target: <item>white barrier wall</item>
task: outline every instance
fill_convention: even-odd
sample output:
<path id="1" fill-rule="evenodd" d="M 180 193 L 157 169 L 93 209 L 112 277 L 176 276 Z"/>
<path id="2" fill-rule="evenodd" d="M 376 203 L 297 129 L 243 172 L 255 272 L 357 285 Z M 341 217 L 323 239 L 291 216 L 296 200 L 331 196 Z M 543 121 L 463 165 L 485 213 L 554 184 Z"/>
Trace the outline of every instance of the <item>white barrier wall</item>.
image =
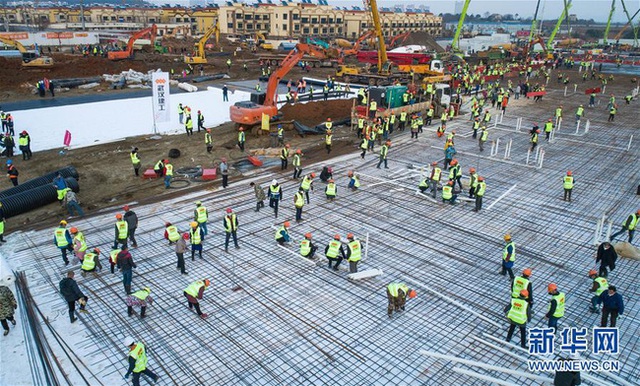
<path id="1" fill-rule="evenodd" d="M 99 41 L 98 32 L 94 32 L 46 31 L 34 33 L 28 32 L 18 32 L 0 33 L 0 37 L 16 40 L 23 44 L 26 48 L 31 48 L 35 45 L 42 46 L 66 46 L 92 44 L 97 44 Z"/>

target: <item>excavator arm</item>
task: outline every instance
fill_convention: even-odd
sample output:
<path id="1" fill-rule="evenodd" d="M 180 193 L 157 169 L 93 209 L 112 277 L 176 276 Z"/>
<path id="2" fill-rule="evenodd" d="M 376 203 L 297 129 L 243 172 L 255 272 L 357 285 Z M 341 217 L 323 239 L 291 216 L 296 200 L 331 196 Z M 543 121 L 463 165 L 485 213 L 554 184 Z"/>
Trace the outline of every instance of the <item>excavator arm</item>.
<path id="1" fill-rule="evenodd" d="M 361 43 L 367 39 L 368 39 L 374 36 L 374 32 L 370 30 L 366 32 L 358 38 L 351 49 L 349 49 L 343 50 L 343 54 L 346 56 L 347 55 L 355 55 L 359 52 Z"/>
<path id="2" fill-rule="evenodd" d="M 390 47 L 394 47 L 399 40 L 401 40 L 401 41 L 398 45 L 405 41 L 411 33 L 409 32 L 404 32 L 406 33 L 402 33 L 395 36 L 390 40 L 389 45 Z"/>
<path id="3" fill-rule="evenodd" d="M 215 24 L 207 30 L 202 38 L 198 42 L 195 47 L 195 50 L 198 56 L 205 59 L 205 47 L 206 43 L 211 36 L 215 33 L 216 45 L 219 45 L 219 39 L 220 31 L 218 26 L 219 25 Z"/>
<path id="4" fill-rule="evenodd" d="M 27 51 L 23 44 L 16 40 L 0 37 L 0 42 L 4 43 L 6 45 L 12 46 L 16 47 L 17 50 L 22 53 L 26 53 Z"/>
<path id="5" fill-rule="evenodd" d="M 109 51 L 107 54 L 108 59 L 112 60 L 116 60 L 127 59 L 132 58 L 134 53 L 134 45 L 137 40 L 141 38 L 148 37 L 153 48 L 157 34 L 157 27 L 154 23 L 152 26 L 136 32 L 129 39 L 127 45 L 126 50 L 122 51 Z"/>
<path id="6" fill-rule="evenodd" d="M 41 56 L 39 52 L 35 51 L 30 51 L 25 48 L 23 44 L 16 40 L 5 38 L 0 37 L 0 41 L 6 45 L 13 46 L 21 53 L 22 59 L 22 67 L 34 67 L 49 68 L 54 66 L 54 62 L 52 58 L 45 56 Z"/>

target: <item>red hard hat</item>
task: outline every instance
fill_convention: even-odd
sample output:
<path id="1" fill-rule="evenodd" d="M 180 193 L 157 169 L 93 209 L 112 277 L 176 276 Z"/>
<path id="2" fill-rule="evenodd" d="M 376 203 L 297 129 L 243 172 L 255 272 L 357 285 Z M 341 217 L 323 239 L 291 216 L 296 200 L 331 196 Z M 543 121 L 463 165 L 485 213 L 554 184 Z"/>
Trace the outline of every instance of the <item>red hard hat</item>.
<path id="1" fill-rule="evenodd" d="M 72 227 L 71 229 L 70 227 L 70 233 L 74 234 L 78 232 L 78 229 L 76 227 Z"/>
<path id="2" fill-rule="evenodd" d="M 408 293 L 409 298 L 413 298 L 412 299 L 417 297 L 417 292 L 415 290 L 411 289 L 410 289 Z"/>
<path id="3" fill-rule="evenodd" d="M 348 239 L 352 239 L 354 238 L 354 234 L 352 233 L 348 233 L 347 236 Z"/>
<path id="4" fill-rule="evenodd" d="M 182 236 L 183 239 L 185 240 L 189 240 L 190 236 L 189 233 L 184 233 Z"/>
<path id="5" fill-rule="evenodd" d="M 232 213 L 232 208 L 227 208 L 226 211 L 228 213 Z"/>
<path id="6" fill-rule="evenodd" d="M 128 211 L 129 210 L 129 206 L 128 205 L 124 205 L 126 206 L 123 206 L 123 210 Z"/>
<path id="7" fill-rule="evenodd" d="M 315 178 L 316 174 L 312 172 L 313 173 L 310 173 L 311 178 Z"/>
<path id="8" fill-rule="evenodd" d="M 312 234 L 310 233 L 305 233 L 304 237 L 308 239 L 311 239 L 312 238 Z"/>
<path id="9" fill-rule="evenodd" d="M 567 173 L 568 176 L 571 176 L 572 175 L 572 171 L 570 170 L 568 170 Z"/>
<path id="10" fill-rule="evenodd" d="M 330 122 L 331 122 L 331 118 L 327 118 L 327 121 Z"/>

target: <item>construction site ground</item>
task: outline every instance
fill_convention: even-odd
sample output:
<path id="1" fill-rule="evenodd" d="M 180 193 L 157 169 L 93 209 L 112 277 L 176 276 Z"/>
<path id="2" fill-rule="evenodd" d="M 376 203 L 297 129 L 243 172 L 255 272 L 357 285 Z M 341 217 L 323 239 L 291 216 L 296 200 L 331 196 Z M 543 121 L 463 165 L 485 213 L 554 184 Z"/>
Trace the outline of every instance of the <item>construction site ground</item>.
<path id="1" fill-rule="evenodd" d="M 241 173 L 232 168 L 229 187 L 223 190 L 219 183 L 176 183 L 176 189 L 165 190 L 160 181 L 134 178 L 128 155 L 131 146 L 138 146 L 146 167 L 175 147 L 183 152 L 177 166 L 211 165 L 225 155 L 232 164 L 246 157 L 234 145 L 236 132 L 230 123 L 220 129 L 213 156 L 206 153 L 201 136 L 165 136 L 160 139 L 136 138 L 72 151 L 61 157 L 56 150 L 36 153 L 30 162 L 16 161 L 25 180 L 70 164 L 80 171 L 80 197 L 88 217 L 69 221 L 84 232 L 89 244 L 107 251 L 113 240 L 114 215 L 124 203 L 132 204 L 140 219 L 137 248 L 131 251 L 138 266 L 133 278 L 134 288 L 150 286 L 156 301 L 147 311 L 147 318 L 127 317 L 120 274 L 110 275 L 107 262 L 97 277 L 78 278 L 82 290 L 90 297 L 89 312 L 71 327 L 56 285 L 67 269 L 51 240 L 52 229 L 65 213 L 55 204 L 7 220 L 5 254 L 14 270 L 25 270 L 32 293 L 51 326 L 69 345 L 50 344 L 68 376 L 82 384 L 80 371 L 90 384 L 124 384 L 126 350 L 120 344 L 126 334 L 145 341 L 149 349 L 149 367 L 163 377 L 164 384 L 319 384 L 361 385 L 366 384 L 447 385 L 490 384 L 461 373 L 466 370 L 449 361 L 420 355 L 422 349 L 526 372 L 526 360 L 534 358 L 503 341 L 508 327 L 502 311 L 509 300 L 509 280 L 497 274 L 505 233 L 511 233 L 519 249 L 515 271 L 531 266 L 536 311 L 530 327 L 546 326 L 547 283 L 554 282 L 567 294 L 567 311 L 559 326 L 594 327 L 600 316 L 588 313 L 591 281 L 585 273 L 594 266 L 594 230 L 600 217 L 613 221 L 614 232 L 627 215 L 640 208 L 640 199 L 635 194 L 640 176 L 637 114 L 639 101 L 625 106 L 621 99 L 635 86 L 627 76 L 618 76 L 606 88 L 617 95 L 620 107 L 615 123 L 607 123 L 607 95 L 599 95 L 596 109 L 585 109 L 590 131 L 577 130 L 572 117 L 578 104 L 588 104 L 584 88 L 597 86 L 595 80 L 582 84 L 576 71 L 569 71 L 578 84 L 578 92 L 564 95 L 564 86 L 556 85 L 553 71 L 547 94 L 540 102 L 512 98 L 501 125 L 490 129 L 490 141 L 501 140 L 496 156 L 490 156 L 491 144 L 480 154 L 467 116 L 457 117 L 448 127 L 457 129 L 456 148 L 464 172 L 473 165 L 488 182 L 483 211 L 474 214 L 472 203 L 462 202 L 455 206 L 433 201 L 415 192 L 428 163 L 443 160 L 443 140 L 435 137 L 436 124 L 426 128 L 418 140 L 410 139 L 408 131 L 393 134 L 388 169 L 376 169 L 377 151 L 360 160 L 357 139 L 349 127 L 337 127 L 332 155 L 326 155 L 321 136 L 298 137 L 287 131 L 293 147 L 305 151 L 304 172 L 319 172 L 325 164 L 333 167 L 339 194 L 334 202 L 326 202 L 319 180 L 299 224 L 294 223 L 293 194 L 299 183 L 291 179 L 292 168 L 280 173 L 278 166 Z M 609 278 L 624 296 L 626 311 L 619 324 L 621 338 L 620 373 L 591 373 L 584 385 L 635 385 L 640 378 L 638 347 L 640 343 L 639 262 L 622 258 Z M 162 238 L 165 220 L 175 223 L 184 231 L 192 219 L 195 200 L 201 200 L 210 211 L 209 234 L 205 239 L 204 259 L 187 260 L 187 277 L 176 272 L 174 251 Z M 344 265 L 339 273 L 328 270 L 322 252 L 333 234 L 351 232 L 368 242 L 360 270 L 379 268 L 383 275 L 362 281 L 347 281 Z M 541 141 L 545 160 L 541 168 L 526 163 L 531 123 L 543 123 L 563 103 L 566 118 L 552 144 Z M 284 197 L 277 220 L 268 207 L 256 213 L 251 180 L 266 186 L 275 177 L 283 184 Z M 386 285 L 396 279 L 418 290 L 418 298 L 408 302 L 406 311 L 389 320 L 386 314 Z M 204 278 L 213 280 L 201 304 L 209 319 L 200 321 L 186 306 L 182 291 L 191 281 Z M 225 253 L 221 217 L 228 206 L 238 213 L 240 249 Z M 321 256 L 315 263 L 298 256 L 298 243 L 305 232 L 312 232 Z M 324 119 L 316 103 L 285 108 L 285 120 L 314 115 L 320 124 Z M 541 381 L 473 367 L 473 371 L 519 385 L 539 385 Z M 277 225 L 291 219 L 293 244 L 279 248 L 273 238 Z M 570 168 L 577 178 L 572 203 L 562 201 L 562 177 Z M 361 175 L 362 187 L 357 193 L 346 190 L 348 169 Z M 267 147 L 268 138 L 248 136 L 248 149 Z M 6 344 L 20 345 L 22 340 L 19 329 L 5 338 Z M 614 359 L 611 355 L 585 353 L 584 359 Z M 341 110 L 348 111 L 351 101 L 335 101 Z M 505 143 L 511 143 L 510 159 L 503 159 Z M 518 117 L 523 117 L 523 129 L 515 131 Z M 30 359 L 31 370 L 38 371 L 38 363 Z"/>

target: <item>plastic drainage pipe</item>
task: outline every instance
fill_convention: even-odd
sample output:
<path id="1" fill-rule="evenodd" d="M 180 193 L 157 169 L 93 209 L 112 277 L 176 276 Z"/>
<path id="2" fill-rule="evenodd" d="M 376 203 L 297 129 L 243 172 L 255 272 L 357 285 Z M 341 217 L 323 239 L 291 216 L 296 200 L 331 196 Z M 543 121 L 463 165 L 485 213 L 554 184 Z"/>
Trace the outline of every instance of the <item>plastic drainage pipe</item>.
<path id="1" fill-rule="evenodd" d="M 71 177 L 77 180 L 79 177 L 77 170 L 74 167 L 70 166 L 33 179 L 31 179 L 15 187 L 0 192 L 0 199 L 8 198 L 14 195 L 28 191 L 32 189 L 46 185 L 51 185 L 56 173 L 60 173 L 64 178 Z"/>
<path id="2" fill-rule="evenodd" d="M 0 199 L 2 204 L 5 218 L 9 218 L 29 211 L 31 210 L 57 201 L 57 189 L 51 184 L 50 184 L 34 188 L 33 189 Z M 72 177 L 65 178 L 67 186 L 75 192 L 79 192 L 79 185 L 77 180 Z"/>

